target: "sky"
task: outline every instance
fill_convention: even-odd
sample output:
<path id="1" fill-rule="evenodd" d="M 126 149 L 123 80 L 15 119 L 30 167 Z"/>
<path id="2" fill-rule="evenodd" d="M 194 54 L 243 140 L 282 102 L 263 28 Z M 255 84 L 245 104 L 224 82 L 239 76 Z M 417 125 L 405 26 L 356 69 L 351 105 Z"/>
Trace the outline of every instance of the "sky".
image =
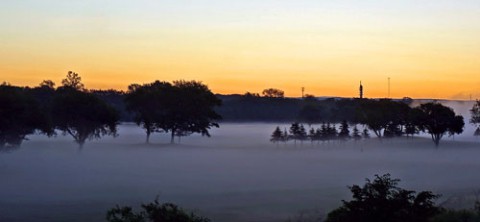
<path id="1" fill-rule="evenodd" d="M 259 93 L 266 88 L 277 88 L 285 91 L 286 96 L 300 96 L 302 86 L 306 93 L 318 96 L 336 96 L 351 97 L 358 96 L 358 85 L 362 80 L 365 97 L 388 97 L 388 78 L 390 78 L 390 97 L 435 98 L 458 99 L 480 98 L 480 0 L 353 0 L 338 1 L 306 0 L 248 0 L 238 1 L 202 0 L 132 1 L 110 0 L 21 0 L 2 0 L 0 11 L 0 80 L 16 85 L 34 86 L 47 79 L 60 83 L 69 70 L 79 73 L 88 89 L 113 89 L 126 90 L 131 83 L 148 83 L 157 80 L 171 81 L 180 79 L 202 81 L 215 93 L 229 94 L 250 92 Z"/>

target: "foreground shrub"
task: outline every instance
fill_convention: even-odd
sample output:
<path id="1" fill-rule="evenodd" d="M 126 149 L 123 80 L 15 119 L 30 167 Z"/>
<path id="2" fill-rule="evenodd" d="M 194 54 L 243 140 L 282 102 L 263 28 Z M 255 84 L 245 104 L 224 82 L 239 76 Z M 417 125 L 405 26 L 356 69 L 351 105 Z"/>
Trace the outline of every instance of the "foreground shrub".
<path id="1" fill-rule="evenodd" d="M 131 207 L 121 207 L 117 205 L 116 207 L 109 210 L 106 217 L 107 221 L 112 222 L 210 222 L 210 220 L 206 218 L 198 216 L 192 213 L 187 212 L 181 208 L 174 204 L 170 203 L 166 203 L 160 204 L 157 198 L 154 202 L 147 204 L 141 204 L 142 211 L 138 213 L 134 212 Z"/>
<path id="2" fill-rule="evenodd" d="M 413 222 L 427 222 L 431 218 L 440 212 L 440 208 L 436 206 L 433 201 L 438 196 L 429 191 L 422 191 L 416 195 L 415 191 L 406 190 L 398 187 L 399 179 L 391 179 L 389 173 L 382 176 L 375 175 L 373 182 L 366 178 L 366 184 L 362 187 L 355 185 L 349 187 L 352 193 L 353 200 L 349 201 L 343 201 L 343 206 L 330 212 L 327 217 L 327 222 L 349 222 L 353 221 L 358 222 L 402 222 L 406 221 Z"/>

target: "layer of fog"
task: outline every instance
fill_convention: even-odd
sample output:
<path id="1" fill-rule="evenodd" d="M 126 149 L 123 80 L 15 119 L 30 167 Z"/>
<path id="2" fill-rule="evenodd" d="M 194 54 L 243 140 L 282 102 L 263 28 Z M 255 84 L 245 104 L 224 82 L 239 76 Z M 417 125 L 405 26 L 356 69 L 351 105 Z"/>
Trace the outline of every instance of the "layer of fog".
<path id="1" fill-rule="evenodd" d="M 371 177 L 375 174 L 391 173 L 393 177 L 402 179 L 401 186 L 409 189 L 433 191 L 444 195 L 438 202 L 457 207 L 471 207 L 471 201 L 451 202 L 472 194 L 480 188 L 480 148 L 471 135 L 457 136 L 454 140 L 446 138 L 437 150 L 428 138 L 384 140 L 373 139 L 357 142 L 334 142 L 322 144 L 313 144 L 306 142 L 302 145 L 294 143 L 274 145 L 269 142 L 270 135 L 277 124 L 222 124 L 220 129 L 212 129 L 212 139 L 195 135 L 182 139 L 180 144 L 170 145 L 168 135 L 155 134 L 151 139 L 152 145 L 144 145 L 145 133 L 134 124 L 125 124 L 119 127 L 119 138 L 106 137 L 86 144 L 80 153 L 70 137 L 58 135 L 55 139 L 42 136 L 31 136 L 20 149 L 7 153 L 0 153 L 0 221 L 104 221 L 106 210 L 118 204 L 123 205 L 135 205 L 151 201 L 158 195 L 161 201 L 170 201 L 209 217 L 216 221 L 281 221 L 301 210 L 318 209 L 323 213 L 341 205 L 340 199 L 350 199 L 347 185 L 363 184 L 366 177 Z M 282 128 L 289 126 L 281 123 Z"/>

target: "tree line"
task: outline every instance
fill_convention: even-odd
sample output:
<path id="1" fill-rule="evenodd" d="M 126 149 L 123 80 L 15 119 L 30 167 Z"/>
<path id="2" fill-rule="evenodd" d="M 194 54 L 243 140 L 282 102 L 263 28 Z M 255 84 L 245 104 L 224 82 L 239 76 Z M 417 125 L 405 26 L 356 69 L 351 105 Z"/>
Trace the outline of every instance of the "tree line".
<path id="1" fill-rule="evenodd" d="M 333 139 L 338 139 L 343 140 L 351 138 L 356 140 L 370 136 L 368 131 L 372 132 L 379 138 L 388 138 L 404 136 L 412 136 L 424 132 L 430 134 L 435 146 L 439 146 L 441 139 L 446 135 L 454 136 L 456 134 L 461 134 L 465 125 L 463 117 L 456 114 L 451 108 L 435 102 L 426 103 L 413 107 L 403 101 L 396 101 L 388 99 L 381 99 L 377 100 L 369 99 L 355 99 L 351 100 L 339 101 L 345 104 L 345 109 L 350 111 L 340 123 L 338 131 L 335 127 L 335 123 L 323 122 L 320 128 L 317 129 L 311 128 L 307 131 L 303 125 L 296 122 L 292 124 L 288 132 L 277 127 L 271 135 L 271 142 L 285 142 L 291 140 L 295 142 L 298 140 L 325 141 Z M 312 101 L 307 101 L 301 112 L 301 120 L 309 125 L 315 124 L 329 118 L 323 117 L 321 109 L 312 98 L 308 98 Z M 472 115 L 470 122 L 478 126 L 480 123 L 479 101 L 477 101 L 471 111 Z M 365 126 L 362 132 L 357 128 L 357 124 Z M 353 125 L 352 133 L 350 133 L 349 125 Z M 480 133 L 480 129 L 477 127 L 476 134 Z"/>
<path id="2" fill-rule="evenodd" d="M 276 127 L 271 136 L 270 141 L 276 143 L 282 142 L 286 143 L 293 140 L 296 145 L 298 140 L 301 144 L 305 141 L 309 141 L 313 144 L 314 143 L 327 142 L 333 140 L 337 140 L 344 141 L 350 139 L 358 140 L 370 138 L 370 133 L 365 127 L 361 132 L 355 124 L 350 134 L 349 124 L 345 121 L 343 121 L 338 128 L 338 131 L 335 124 L 327 123 L 322 123 L 320 127 L 316 128 L 312 127 L 307 131 L 306 128 L 303 124 L 296 122 L 291 124 L 287 132 L 286 128 L 282 131 L 279 126 Z"/>
<path id="3" fill-rule="evenodd" d="M 78 73 L 69 71 L 61 86 L 56 88 L 54 82 L 47 79 L 34 88 L 13 86 L 5 82 L 0 85 L 0 148 L 7 147 L 19 147 L 29 134 L 42 133 L 50 137 L 60 133 L 71 136 L 81 149 L 87 140 L 97 139 L 107 135 L 116 136 L 119 119 L 119 111 L 113 106 L 98 96 L 99 91 L 90 91 L 85 88 Z M 201 82 L 179 80 L 172 83 L 157 81 L 143 85 L 135 84 L 130 85 L 124 96 L 124 106 L 134 117 L 137 124 L 146 130 L 148 144 L 150 134 L 156 132 L 170 133 L 172 144 L 175 136 L 179 137 L 197 133 L 208 136 L 210 127 L 219 127 L 217 122 L 221 117 L 213 110 L 215 106 L 221 105 L 221 101 Z"/>
<path id="4" fill-rule="evenodd" d="M 410 136 L 423 132 L 430 133 L 436 146 L 443 136 L 459 134 L 463 131 L 464 122 L 462 117 L 455 114 L 452 109 L 437 103 L 428 103 L 415 107 L 410 107 L 412 99 L 406 98 L 401 100 L 381 99 L 345 99 L 332 98 L 320 100 L 311 95 L 307 95 L 303 98 L 284 98 L 283 91 L 276 89 L 266 89 L 262 94 L 250 93 L 243 95 L 215 95 L 201 82 L 180 80 L 172 83 L 159 81 L 145 84 L 131 84 L 126 92 L 111 90 L 86 90 L 79 74 L 69 71 L 61 86 L 55 87 L 54 81 L 46 80 L 34 88 L 12 86 L 6 83 L 0 84 L 0 146 L 18 146 L 30 134 L 38 132 L 53 136 L 58 132 L 71 135 L 80 147 L 88 140 L 117 134 L 116 125 L 120 122 L 135 122 L 145 130 L 147 144 L 152 133 L 170 133 L 171 140 L 195 133 L 209 136 L 209 128 L 217 127 L 221 116 L 223 121 L 276 121 L 285 122 L 290 121 L 308 124 L 330 123 L 331 135 L 327 136 L 323 129 L 306 132 L 307 136 L 293 134 L 276 138 L 274 141 L 311 139 L 316 140 L 324 140 L 328 138 L 335 138 L 332 127 L 339 123 L 346 122 L 354 126 L 351 138 L 357 138 L 355 126 L 361 123 L 378 137 Z M 472 117 L 469 121 L 477 126 L 476 135 L 480 135 L 480 104 L 478 100 L 471 109 Z"/>

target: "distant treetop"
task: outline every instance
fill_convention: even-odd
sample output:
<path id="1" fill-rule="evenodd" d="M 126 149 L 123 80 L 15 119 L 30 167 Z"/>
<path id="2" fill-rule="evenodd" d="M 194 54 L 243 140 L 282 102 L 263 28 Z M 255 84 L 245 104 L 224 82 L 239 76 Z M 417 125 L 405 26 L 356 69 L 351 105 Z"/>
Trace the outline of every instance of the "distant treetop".
<path id="1" fill-rule="evenodd" d="M 81 78 L 78 73 L 76 73 L 72 71 L 68 71 L 66 78 L 62 80 L 62 85 L 65 87 L 74 88 L 72 89 L 80 90 L 84 90 L 84 85 L 81 81 Z"/>
<path id="2" fill-rule="evenodd" d="M 281 89 L 270 88 L 268 89 L 263 90 L 262 94 L 264 97 L 268 97 L 283 98 L 284 96 L 284 91 L 280 90 Z"/>

